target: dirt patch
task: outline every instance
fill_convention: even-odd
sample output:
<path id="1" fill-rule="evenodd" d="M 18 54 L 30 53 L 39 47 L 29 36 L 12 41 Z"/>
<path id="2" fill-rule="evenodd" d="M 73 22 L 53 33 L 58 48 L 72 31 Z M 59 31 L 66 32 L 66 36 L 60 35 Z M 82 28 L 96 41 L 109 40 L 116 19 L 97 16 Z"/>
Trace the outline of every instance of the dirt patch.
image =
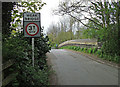
<path id="1" fill-rule="evenodd" d="M 99 58 L 95 55 L 81 52 L 76 51 L 68 49 L 65 49 L 65 50 L 74 52 L 75 53 L 82 54 L 80 55 L 86 56 L 86 57 L 98 62 L 104 64 L 117 68 L 120 68 L 120 64 L 117 64 L 110 61 L 104 60 L 100 58 Z"/>

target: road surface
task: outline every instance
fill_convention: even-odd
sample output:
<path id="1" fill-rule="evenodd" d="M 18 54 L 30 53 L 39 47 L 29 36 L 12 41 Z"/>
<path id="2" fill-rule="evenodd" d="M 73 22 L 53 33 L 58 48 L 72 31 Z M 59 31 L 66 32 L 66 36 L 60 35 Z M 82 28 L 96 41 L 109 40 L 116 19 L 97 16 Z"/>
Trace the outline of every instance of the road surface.
<path id="1" fill-rule="evenodd" d="M 52 49 L 47 55 L 51 62 L 53 70 L 55 70 L 55 72 L 57 76 L 57 85 L 118 85 L 118 69 L 104 64 L 99 63 L 88 58 L 84 56 L 77 53 L 74 53 L 74 52 L 62 49 Z"/>

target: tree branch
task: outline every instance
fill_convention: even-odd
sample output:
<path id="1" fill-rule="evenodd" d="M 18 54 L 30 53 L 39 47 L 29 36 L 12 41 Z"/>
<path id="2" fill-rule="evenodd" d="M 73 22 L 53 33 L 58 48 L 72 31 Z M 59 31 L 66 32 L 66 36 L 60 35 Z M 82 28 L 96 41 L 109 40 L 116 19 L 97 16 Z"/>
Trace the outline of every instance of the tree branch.
<path id="1" fill-rule="evenodd" d="M 99 30 L 98 28 L 88 26 L 88 25 L 83 23 L 81 20 L 82 19 L 79 19 L 70 14 L 67 14 L 77 20 L 85 26 L 89 28 L 91 28 Z"/>

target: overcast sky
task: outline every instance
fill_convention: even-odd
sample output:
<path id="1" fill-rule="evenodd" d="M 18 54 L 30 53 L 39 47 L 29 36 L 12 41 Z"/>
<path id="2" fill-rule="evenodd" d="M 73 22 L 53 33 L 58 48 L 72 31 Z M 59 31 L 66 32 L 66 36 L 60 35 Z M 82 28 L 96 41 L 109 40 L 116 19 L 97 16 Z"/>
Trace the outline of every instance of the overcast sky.
<path id="1" fill-rule="evenodd" d="M 59 20 L 59 16 L 55 15 L 53 15 L 53 9 L 57 8 L 59 4 L 59 0 L 42 0 L 48 5 L 43 6 L 42 10 L 40 11 L 41 13 L 41 26 L 44 26 L 44 31 L 46 34 L 47 29 L 51 23 L 57 23 Z"/>

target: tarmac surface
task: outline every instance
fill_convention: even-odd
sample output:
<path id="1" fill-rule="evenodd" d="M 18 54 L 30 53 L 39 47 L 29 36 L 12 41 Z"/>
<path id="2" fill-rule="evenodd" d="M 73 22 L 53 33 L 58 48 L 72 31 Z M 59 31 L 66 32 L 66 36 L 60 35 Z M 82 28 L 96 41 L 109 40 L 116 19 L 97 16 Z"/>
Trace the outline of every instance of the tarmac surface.
<path id="1" fill-rule="evenodd" d="M 118 85 L 118 68 L 112 67 L 105 64 L 100 63 L 93 60 L 77 53 L 74 53 L 74 52 L 63 49 L 52 49 L 49 54 L 48 52 L 47 55 L 50 60 L 52 67 L 55 72 L 56 76 L 53 80 L 53 82 L 56 82 L 52 84 L 57 85 Z"/>

